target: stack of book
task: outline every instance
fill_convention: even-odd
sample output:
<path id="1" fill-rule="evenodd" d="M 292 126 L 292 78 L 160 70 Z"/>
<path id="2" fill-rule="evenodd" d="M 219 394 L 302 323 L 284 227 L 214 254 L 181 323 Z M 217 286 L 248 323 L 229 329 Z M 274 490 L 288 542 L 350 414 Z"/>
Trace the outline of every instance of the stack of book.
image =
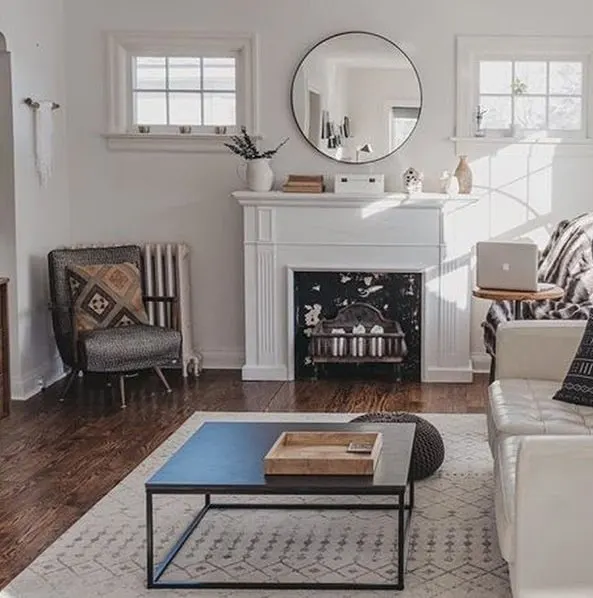
<path id="1" fill-rule="evenodd" d="M 283 191 L 289 193 L 322 193 L 324 190 L 324 182 L 323 175 L 289 175 L 283 187 Z"/>

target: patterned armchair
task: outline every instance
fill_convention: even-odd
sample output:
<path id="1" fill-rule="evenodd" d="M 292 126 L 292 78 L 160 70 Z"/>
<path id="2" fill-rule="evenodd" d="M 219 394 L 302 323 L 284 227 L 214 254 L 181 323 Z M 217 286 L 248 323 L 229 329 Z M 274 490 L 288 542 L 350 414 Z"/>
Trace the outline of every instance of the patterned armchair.
<path id="1" fill-rule="evenodd" d="M 181 334 L 175 328 L 176 299 L 169 297 L 142 297 L 144 303 L 164 303 L 170 311 L 173 328 L 165 328 L 142 323 L 135 323 L 119 327 L 113 326 L 89 330 L 80 330 L 77 324 L 77 310 L 72 300 L 70 269 L 98 264 L 133 264 L 142 272 L 141 247 L 131 245 L 107 247 L 96 247 L 52 250 L 48 255 L 48 260 L 52 321 L 58 349 L 63 361 L 71 370 L 60 400 L 64 400 L 79 372 L 103 373 L 118 378 L 122 409 L 126 406 L 125 387 L 125 375 L 139 370 L 153 369 L 169 393 L 171 389 L 160 368 L 177 362 L 180 356 L 181 344 Z"/>

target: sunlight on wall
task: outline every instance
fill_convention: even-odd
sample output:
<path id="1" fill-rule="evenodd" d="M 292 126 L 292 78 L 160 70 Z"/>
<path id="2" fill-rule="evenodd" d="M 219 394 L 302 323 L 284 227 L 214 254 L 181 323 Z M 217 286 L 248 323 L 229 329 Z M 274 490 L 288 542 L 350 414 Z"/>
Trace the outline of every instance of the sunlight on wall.
<path id="1" fill-rule="evenodd" d="M 540 243 L 542 239 L 542 227 L 548 226 L 548 234 L 552 224 L 553 201 L 553 169 L 556 156 L 556 145 L 514 144 L 502 148 L 492 154 L 479 157 L 470 162 L 474 175 L 475 186 L 489 194 L 489 229 L 486 238 L 495 239 L 516 239 L 529 236 L 535 229 L 539 229 L 538 237 Z"/>

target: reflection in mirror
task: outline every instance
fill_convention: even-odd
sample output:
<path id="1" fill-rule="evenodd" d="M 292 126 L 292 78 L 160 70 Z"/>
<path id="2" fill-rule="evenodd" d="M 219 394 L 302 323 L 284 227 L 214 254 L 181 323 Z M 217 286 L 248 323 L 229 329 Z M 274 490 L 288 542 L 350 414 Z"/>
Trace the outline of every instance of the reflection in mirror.
<path id="1" fill-rule="evenodd" d="M 394 152 L 406 142 L 416 127 L 422 107 L 422 90 L 417 72 L 407 55 L 392 42 L 378 35 L 364 32 L 350 32 L 333 36 L 317 44 L 301 61 L 294 76 L 291 90 L 293 114 L 300 130 L 310 144 L 323 154 L 340 162 L 357 163 L 371 162 L 381 159 Z"/>

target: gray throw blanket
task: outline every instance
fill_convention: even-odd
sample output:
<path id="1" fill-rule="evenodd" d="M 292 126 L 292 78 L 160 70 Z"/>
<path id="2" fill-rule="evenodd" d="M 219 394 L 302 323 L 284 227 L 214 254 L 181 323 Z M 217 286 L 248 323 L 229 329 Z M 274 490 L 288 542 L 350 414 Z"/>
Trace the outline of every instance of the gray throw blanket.
<path id="1" fill-rule="evenodd" d="M 559 285 L 565 292 L 561 299 L 549 301 L 525 301 L 521 303 L 521 319 L 588 319 L 593 307 L 593 213 L 583 215 L 571 220 L 565 220 L 559 223 L 541 254 L 538 269 L 538 281 Z M 493 302 L 482 325 L 484 329 L 484 341 L 487 352 L 491 355 L 495 355 L 495 341 L 496 329 L 500 323 L 514 319 L 512 304 L 508 301 Z"/>

